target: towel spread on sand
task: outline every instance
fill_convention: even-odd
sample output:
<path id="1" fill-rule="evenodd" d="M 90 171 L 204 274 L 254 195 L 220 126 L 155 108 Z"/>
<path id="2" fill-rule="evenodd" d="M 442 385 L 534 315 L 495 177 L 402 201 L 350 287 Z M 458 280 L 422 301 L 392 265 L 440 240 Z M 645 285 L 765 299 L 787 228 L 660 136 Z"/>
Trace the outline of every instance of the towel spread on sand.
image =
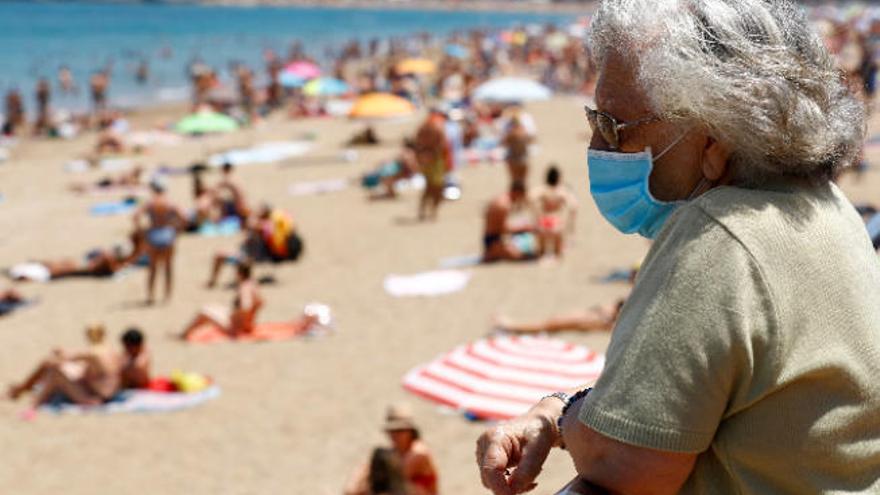
<path id="1" fill-rule="evenodd" d="M 186 341 L 194 343 L 209 343 L 234 341 L 241 342 L 263 342 L 289 340 L 299 336 L 309 334 L 309 329 L 303 329 L 299 324 L 289 322 L 258 323 L 252 333 L 238 336 L 234 338 L 214 324 L 208 323 L 201 325 L 191 332 Z"/>
<path id="2" fill-rule="evenodd" d="M 200 225 L 197 231 L 198 235 L 205 237 L 223 237 L 235 235 L 241 231 L 241 220 L 236 217 L 228 217 L 230 218 L 225 218 L 216 223 L 212 222 L 207 222 Z"/>
<path id="3" fill-rule="evenodd" d="M 269 142 L 248 148 L 235 149 L 212 155 L 207 162 L 209 166 L 219 167 L 228 162 L 238 166 L 274 163 L 282 161 L 286 159 L 303 155 L 310 151 L 313 147 L 313 143 L 304 141 L 292 141 L 288 142 Z"/>
<path id="4" fill-rule="evenodd" d="M 471 273 L 457 270 L 440 270 L 420 273 L 412 275 L 388 275 L 384 281 L 384 287 L 387 293 L 395 297 L 439 296 L 460 291 L 466 287 L 471 277 Z"/>
<path id="5" fill-rule="evenodd" d="M 44 264 L 35 262 L 27 262 L 14 265 L 8 271 L 9 277 L 15 280 L 26 280 L 36 282 L 48 282 L 51 278 L 51 274 L 49 270 Z"/>
<path id="6" fill-rule="evenodd" d="M 45 405 L 41 409 L 45 411 L 61 414 L 66 413 L 80 414 L 91 413 L 102 413 L 106 414 L 119 413 L 145 413 L 168 412 L 191 408 L 218 397 L 220 393 L 220 389 L 216 384 L 196 393 L 161 392 L 146 390 L 126 390 L 118 394 L 110 401 L 102 405 L 89 407 L 77 405 L 62 401 Z"/>
<path id="7" fill-rule="evenodd" d="M 4 316 L 16 310 L 36 303 L 38 301 L 34 299 L 32 300 L 28 300 L 12 301 L 0 301 L 0 316 Z"/>
<path id="8" fill-rule="evenodd" d="M 328 179 L 326 180 L 304 181 L 291 184 L 288 189 L 288 193 L 292 196 L 300 196 L 315 195 L 341 191 L 349 188 L 349 181 L 346 179 Z"/>
<path id="9" fill-rule="evenodd" d="M 448 257 L 441 259 L 439 263 L 439 267 L 445 269 L 450 269 L 474 266 L 481 264 L 483 259 L 482 255 L 478 254 L 467 254 L 469 255 L 464 255 Z"/>
<path id="10" fill-rule="evenodd" d="M 93 216 L 106 216 L 121 215 L 131 213 L 137 208 L 137 201 L 130 198 L 127 198 L 122 200 L 99 203 L 91 206 L 88 213 Z"/>

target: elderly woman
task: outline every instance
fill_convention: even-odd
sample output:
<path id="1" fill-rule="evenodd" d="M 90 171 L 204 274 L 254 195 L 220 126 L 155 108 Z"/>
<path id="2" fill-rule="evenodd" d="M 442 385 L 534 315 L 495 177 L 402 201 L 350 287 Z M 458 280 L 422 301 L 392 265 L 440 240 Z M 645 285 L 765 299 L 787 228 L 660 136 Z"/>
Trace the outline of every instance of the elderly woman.
<path id="1" fill-rule="evenodd" d="M 864 109 L 845 88 L 821 42 L 797 7 L 781 0 L 605 0 L 593 20 L 592 44 L 600 70 L 595 109 L 586 110 L 593 132 L 588 158 L 592 194 L 603 217 L 623 232 L 656 239 L 614 329 L 605 369 L 593 388 L 545 397 L 527 415 L 487 431 L 477 443 L 477 459 L 484 485 L 497 495 L 528 491 L 553 445 L 568 448 L 578 475 L 567 493 L 730 493 L 747 494 L 880 493 L 880 265 L 856 211 L 828 178 L 854 160 L 863 134 Z"/>

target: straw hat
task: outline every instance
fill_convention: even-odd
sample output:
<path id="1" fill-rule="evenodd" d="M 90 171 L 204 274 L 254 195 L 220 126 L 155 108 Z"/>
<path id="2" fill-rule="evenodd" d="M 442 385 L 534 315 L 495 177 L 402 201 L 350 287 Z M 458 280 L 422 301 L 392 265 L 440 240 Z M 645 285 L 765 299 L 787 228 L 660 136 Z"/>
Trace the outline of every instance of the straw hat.
<path id="1" fill-rule="evenodd" d="M 418 429 L 415 423 L 411 409 L 405 404 L 394 404 L 389 406 L 386 413 L 386 419 L 384 429 L 386 432 L 408 430 L 417 431 Z"/>

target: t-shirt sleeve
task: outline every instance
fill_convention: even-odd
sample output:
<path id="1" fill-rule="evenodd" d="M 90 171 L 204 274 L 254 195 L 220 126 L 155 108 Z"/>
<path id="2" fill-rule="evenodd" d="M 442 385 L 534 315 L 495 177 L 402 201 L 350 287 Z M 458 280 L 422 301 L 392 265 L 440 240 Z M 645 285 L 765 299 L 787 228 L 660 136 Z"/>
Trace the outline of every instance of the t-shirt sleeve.
<path id="1" fill-rule="evenodd" d="M 657 239 L 614 329 L 603 373 L 579 412 L 579 418 L 587 426 L 603 435 L 628 444 L 659 450 L 698 453 L 708 448 L 734 397 L 745 392 L 752 376 L 755 352 L 765 352 L 775 327 L 775 315 L 770 294 L 760 269 L 748 252 L 726 229 L 695 206 L 690 205 L 682 208 L 675 223 Z"/>

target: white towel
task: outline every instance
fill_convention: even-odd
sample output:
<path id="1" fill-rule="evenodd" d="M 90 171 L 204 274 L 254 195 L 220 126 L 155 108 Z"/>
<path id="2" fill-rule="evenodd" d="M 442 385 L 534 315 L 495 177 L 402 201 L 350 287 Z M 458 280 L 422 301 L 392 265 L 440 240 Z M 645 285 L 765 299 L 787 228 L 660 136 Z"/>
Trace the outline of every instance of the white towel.
<path id="1" fill-rule="evenodd" d="M 441 270 L 420 273 L 412 275 L 388 275 L 384 281 L 384 287 L 387 292 L 394 297 L 438 296 L 461 291 L 467 286 L 471 277 L 471 273 L 457 270 Z"/>

